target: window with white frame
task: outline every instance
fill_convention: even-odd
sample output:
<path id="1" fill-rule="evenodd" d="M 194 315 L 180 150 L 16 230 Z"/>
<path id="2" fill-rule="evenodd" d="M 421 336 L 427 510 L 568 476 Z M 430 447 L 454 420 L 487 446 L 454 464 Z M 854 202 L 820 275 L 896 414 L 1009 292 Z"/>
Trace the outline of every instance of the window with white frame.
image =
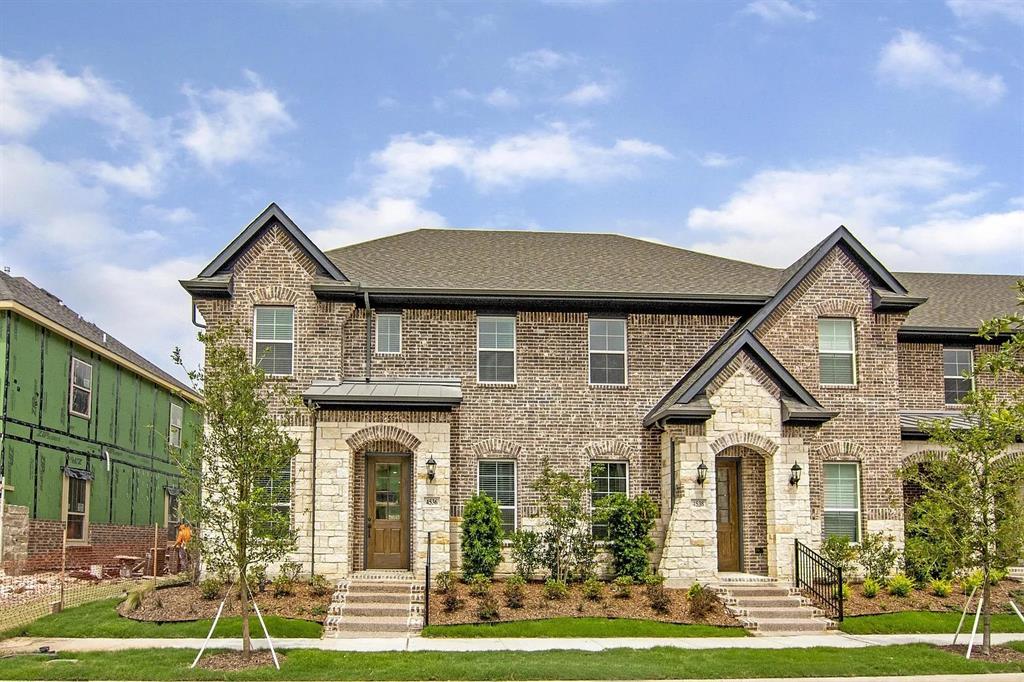
<path id="1" fill-rule="evenodd" d="M 169 413 L 169 421 L 168 440 L 170 446 L 177 447 L 181 447 L 181 441 L 183 414 L 183 409 L 181 405 L 171 403 Z"/>
<path id="2" fill-rule="evenodd" d="M 615 493 L 628 494 L 628 467 L 626 462 L 603 461 L 591 463 L 591 498 L 592 506 L 596 509 L 598 501 Z M 608 528 L 606 523 L 593 523 L 593 535 L 595 539 L 602 540 L 607 538 Z"/>
<path id="3" fill-rule="evenodd" d="M 259 479 L 256 483 L 256 486 L 264 489 L 269 498 L 275 519 L 271 522 L 274 530 L 278 530 L 282 535 L 286 534 L 291 525 L 292 492 L 291 485 L 291 462 L 283 466 L 276 475 Z"/>
<path id="4" fill-rule="evenodd" d="M 66 469 L 63 481 L 63 518 L 66 528 L 66 537 L 69 542 L 88 543 L 88 523 L 90 479 L 91 473 L 73 469 Z"/>
<path id="5" fill-rule="evenodd" d="M 945 404 L 958 404 L 962 398 L 973 389 L 973 350 L 969 348 L 943 348 L 943 355 Z"/>
<path id="6" fill-rule="evenodd" d="M 254 309 L 254 364 L 262 368 L 269 376 L 287 376 L 292 374 L 293 364 L 294 329 L 294 311 L 293 307 L 273 306 L 259 306 Z"/>
<path id="7" fill-rule="evenodd" d="M 395 313 L 383 313 L 376 315 L 376 352 L 379 354 L 399 354 L 401 351 L 401 314 Z"/>
<path id="8" fill-rule="evenodd" d="M 176 538 L 180 522 L 180 499 L 178 490 L 167 489 L 165 492 L 165 511 L 167 534 L 167 539 L 173 542 Z"/>
<path id="9" fill-rule="evenodd" d="M 826 538 L 831 537 L 845 536 L 852 542 L 860 542 L 860 519 L 861 515 L 860 502 L 859 464 L 855 462 L 827 462 L 823 464 L 824 474 L 824 531 Z"/>
<path id="10" fill-rule="evenodd" d="M 77 358 L 71 358 L 69 409 L 71 414 L 87 419 L 91 417 L 92 379 L 92 365 Z"/>
<path id="11" fill-rule="evenodd" d="M 482 316 L 478 318 L 478 383 L 514 383 L 516 379 L 516 340 L 515 317 Z"/>
<path id="12" fill-rule="evenodd" d="M 855 350 L 854 323 L 853 319 L 822 318 L 818 319 L 820 384 L 850 386 L 855 385 L 856 370 L 855 365 Z"/>
<path id="13" fill-rule="evenodd" d="M 626 319 L 589 319 L 589 383 L 597 385 L 626 385 Z"/>
<path id="14" fill-rule="evenodd" d="M 486 494 L 495 500 L 501 513 L 503 531 L 507 534 L 516 530 L 517 522 L 516 489 L 516 466 L 514 461 L 492 460 L 480 460 L 478 464 L 478 492 Z"/>

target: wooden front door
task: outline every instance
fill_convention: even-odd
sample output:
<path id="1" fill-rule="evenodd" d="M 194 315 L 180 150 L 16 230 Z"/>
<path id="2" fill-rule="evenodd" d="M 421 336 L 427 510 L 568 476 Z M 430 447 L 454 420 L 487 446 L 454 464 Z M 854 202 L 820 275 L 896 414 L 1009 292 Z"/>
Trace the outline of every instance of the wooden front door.
<path id="1" fill-rule="evenodd" d="M 367 457 L 367 516 L 368 522 L 367 545 L 367 569 L 409 569 L 409 522 L 410 518 L 409 501 L 409 457 Z"/>
<path id="2" fill-rule="evenodd" d="M 734 460 L 720 460 L 716 461 L 716 509 L 718 560 L 718 571 L 740 571 L 740 536 L 738 488 L 738 462 Z"/>

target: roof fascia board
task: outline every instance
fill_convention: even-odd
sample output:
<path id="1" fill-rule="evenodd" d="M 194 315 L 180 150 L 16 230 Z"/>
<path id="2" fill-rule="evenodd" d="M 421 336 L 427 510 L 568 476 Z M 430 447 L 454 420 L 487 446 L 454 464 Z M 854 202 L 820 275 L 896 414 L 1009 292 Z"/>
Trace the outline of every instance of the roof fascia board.
<path id="1" fill-rule="evenodd" d="M 916 327 L 901 327 L 897 332 L 897 340 L 920 342 L 928 341 L 942 343 L 948 341 L 963 343 L 969 341 L 973 345 L 997 345 L 1009 339 L 1009 335 L 1002 335 L 987 339 L 978 335 L 978 328 L 930 327 L 914 326 Z"/>
<path id="2" fill-rule="evenodd" d="M 88 349 L 116 364 L 137 374 L 158 385 L 176 395 L 195 403 L 202 403 L 201 395 L 173 383 L 153 372 L 128 360 L 120 355 L 111 351 L 103 346 L 71 330 L 30 308 L 18 302 L 10 300 L 1 300 L 0 305 L 0 310 L 10 310 L 58 334 L 80 346 Z"/>
<path id="3" fill-rule="evenodd" d="M 349 281 L 339 269 L 305 234 L 276 203 L 272 203 L 258 216 L 209 264 L 200 272 L 199 277 L 210 277 L 214 275 L 252 240 L 260 230 L 272 220 L 276 219 L 306 252 L 334 279 L 340 281 Z"/>

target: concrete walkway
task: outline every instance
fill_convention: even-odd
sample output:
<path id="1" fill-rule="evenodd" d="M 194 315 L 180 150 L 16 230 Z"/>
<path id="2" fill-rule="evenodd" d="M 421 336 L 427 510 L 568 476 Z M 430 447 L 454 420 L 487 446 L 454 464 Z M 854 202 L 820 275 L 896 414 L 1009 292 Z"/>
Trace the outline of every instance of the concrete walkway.
<path id="1" fill-rule="evenodd" d="M 823 646 L 845 648 L 923 643 L 938 645 L 952 644 L 952 635 L 852 635 L 836 633 L 832 634 L 789 636 L 688 638 L 465 638 L 382 637 L 368 638 L 291 638 L 274 640 L 275 649 L 318 649 L 328 651 L 361 652 L 414 651 L 470 652 L 483 651 L 522 651 L 529 652 L 559 650 L 599 651 L 622 648 L 643 649 L 670 647 L 685 649 L 785 649 Z M 199 649 L 205 640 L 198 638 L 39 638 L 19 637 L 0 642 L 0 653 L 34 653 L 41 646 L 49 646 L 52 651 L 109 651 L 131 649 L 166 648 Z M 210 649 L 241 649 L 241 638 L 220 638 L 211 640 Z M 1013 641 L 1024 641 L 1024 633 L 992 635 L 993 644 L 1002 644 Z M 253 638 L 255 648 L 266 648 L 266 640 Z M 962 635 L 957 643 L 967 643 Z"/>

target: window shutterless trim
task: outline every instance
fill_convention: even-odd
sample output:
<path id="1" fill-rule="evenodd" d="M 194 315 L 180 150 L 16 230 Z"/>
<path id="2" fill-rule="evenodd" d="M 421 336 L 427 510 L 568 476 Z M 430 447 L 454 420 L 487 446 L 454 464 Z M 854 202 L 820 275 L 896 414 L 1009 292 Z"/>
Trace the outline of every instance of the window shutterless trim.
<path id="1" fill-rule="evenodd" d="M 853 388 L 858 386 L 857 365 L 856 321 L 852 318 L 840 317 L 818 317 L 818 336 L 819 346 L 818 350 L 819 362 L 819 385 L 826 387 Z M 851 331 L 851 351 L 823 351 L 821 347 L 821 331 L 820 320 L 842 321 L 849 322 Z M 822 382 L 820 377 L 821 355 L 851 355 L 851 370 L 852 380 L 850 384 L 842 383 L 836 383 Z"/>
<path id="2" fill-rule="evenodd" d="M 856 508 L 836 507 L 828 507 L 823 484 L 823 514 L 822 521 L 824 531 L 824 513 L 832 512 L 847 513 L 856 513 L 856 519 L 855 531 L 856 537 L 850 539 L 851 544 L 859 544 L 862 536 L 862 508 L 861 485 L 861 461 L 827 461 L 822 464 L 823 483 L 825 483 L 825 470 L 828 464 L 854 466 L 856 474 Z"/>
<path id="3" fill-rule="evenodd" d="M 61 519 L 63 526 L 62 530 L 67 545 L 85 546 L 90 544 L 90 526 L 89 522 L 91 487 L 92 481 L 87 479 L 74 479 L 83 481 L 84 488 L 84 509 L 82 513 L 75 512 L 75 516 L 82 515 L 82 538 L 66 538 L 69 517 L 70 513 L 68 507 L 70 500 L 70 487 L 71 477 L 65 473 L 62 477 L 62 484 Z"/>
<path id="4" fill-rule="evenodd" d="M 589 461 L 591 490 L 589 498 L 591 515 L 596 510 L 596 506 L 593 487 L 594 481 L 593 469 L 594 465 L 601 465 L 620 464 L 624 466 L 625 472 L 625 490 L 621 493 L 630 498 L 630 468 L 628 460 L 601 459 Z M 591 532 L 595 526 L 602 526 L 606 527 L 609 524 L 603 523 L 596 523 L 591 518 Z M 618 493 L 605 492 L 602 496 L 602 498 Z M 606 539 L 596 540 L 603 543 Z M 612 477 L 604 477 L 610 480 Z"/>
<path id="5" fill-rule="evenodd" d="M 91 419 L 92 393 L 91 383 L 92 384 L 93 365 L 76 357 L 72 357 L 70 371 L 68 404 L 69 414 L 86 419 Z M 89 367 L 89 388 L 78 386 L 75 383 L 75 370 L 78 365 Z M 77 412 L 74 408 L 74 396 L 76 390 L 82 391 L 87 394 L 87 404 L 86 413 Z"/>
<path id="6" fill-rule="evenodd" d="M 975 382 L 973 373 L 974 367 L 974 347 L 952 346 L 943 346 L 942 351 L 943 355 L 942 359 L 943 365 L 943 384 L 944 404 L 948 406 L 960 405 L 959 399 L 953 402 L 949 401 L 945 385 L 946 380 L 953 379 L 969 381 L 970 385 L 969 391 L 975 390 Z M 947 351 L 958 352 L 965 352 L 969 353 L 969 360 L 968 369 L 971 374 L 967 377 L 960 375 L 947 375 L 945 367 L 945 354 Z"/>
<path id="7" fill-rule="evenodd" d="M 500 315 L 486 314 L 488 315 L 477 315 L 477 347 L 476 351 L 477 369 L 477 384 L 501 386 L 509 386 L 516 385 L 518 377 L 517 354 L 517 315 Z M 481 351 L 500 352 L 511 352 L 513 359 L 513 379 L 510 381 L 485 381 L 480 379 L 480 355 Z M 495 348 L 482 348 L 480 344 L 480 322 L 486 319 L 508 319 L 513 321 L 513 345 L 511 349 Z"/>
<path id="8" fill-rule="evenodd" d="M 286 374 L 278 374 L 265 371 L 266 376 L 275 377 L 289 377 L 294 375 L 295 359 L 295 307 L 284 305 L 253 305 L 252 322 L 253 333 L 252 354 L 252 360 L 253 364 L 258 366 L 259 360 L 257 356 L 256 348 L 258 343 L 268 343 L 287 344 L 291 346 L 290 371 Z M 257 338 L 257 311 L 261 309 L 288 309 L 292 311 L 291 337 L 289 340 L 269 339 L 261 339 Z"/>
<path id="9" fill-rule="evenodd" d="M 375 319 L 374 350 L 376 355 L 397 355 L 401 354 L 402 348 L 402 316 L 401 312 L 378 312 L 374 314 Z M 398 350 L 393 350 L 384 351 L 380 350 L 380 333 L 381 329 L 380 322 L 383 318 L 397 318 L 398 322 Z"/>
<path id="10" fill-rule="evenodd" d="M 511 506 L 507 505 L 501 505 L 497 498 L 493 499 L 498 506 L 499 510 L 512 509 L 513 513 L 513 530 L 519 530 L 518 519 L 518 466 L 516 460 L 491 458 L 482 458 L 477 460 L 477 493 L 482 492 L 481 487 L 481 464 L 487 463 L 504 464 L 512 464 L 513 484 L 512 488 L 513 496 L 513 503 Z"/>
<path id="11" fill-rule="evenodd" d="M 593 386 L 624 387 L 629 385 L 628 340 L 628 325 L 626 317 L 602 316 L 588 316 L 588 362 L 587 371 L 588 385 Z M 592 321 L 622 322 L 623 336 L 623 351 L 594 351 L 591 346 L 592 341 L 591 326 Z M 592 358 L 595 353 L 604 354 L 614 354 L 623 356 L 623 383 L 592 382 Z"/>
<path id="12" fill-rule="evenodd" d="M 183 407 L 172 402 L 169 409 L 168 445 L 180 448 L 183 423 Z M 177 411 L 178 417 L 178 423 L 175 425 L 175 411 Z M 175 434 L 177 437 L 175 440 Z"/>

